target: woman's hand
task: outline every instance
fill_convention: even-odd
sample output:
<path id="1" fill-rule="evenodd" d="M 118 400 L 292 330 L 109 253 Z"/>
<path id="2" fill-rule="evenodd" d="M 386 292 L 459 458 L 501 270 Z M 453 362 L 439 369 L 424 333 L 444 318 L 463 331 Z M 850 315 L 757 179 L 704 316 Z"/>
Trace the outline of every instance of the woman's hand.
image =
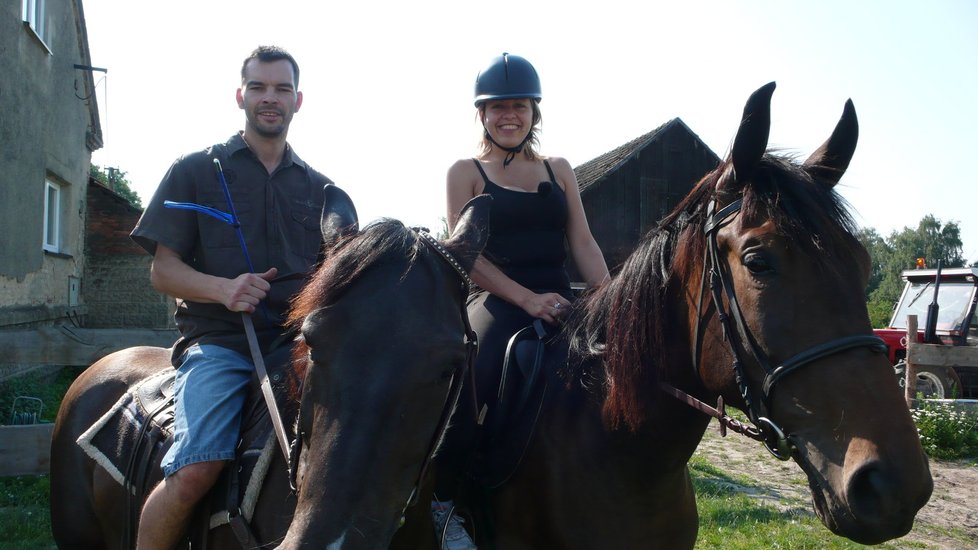
<path id="1" fill-rule="evenodd" d="M 560 320 L 570 311 L 571 302 L 559 294 L 555 293 L 544 293 L 540 294 L 530 293 L 520 305 L 532 317 L 541 319 L 552 324 L 559 324 Z"/>

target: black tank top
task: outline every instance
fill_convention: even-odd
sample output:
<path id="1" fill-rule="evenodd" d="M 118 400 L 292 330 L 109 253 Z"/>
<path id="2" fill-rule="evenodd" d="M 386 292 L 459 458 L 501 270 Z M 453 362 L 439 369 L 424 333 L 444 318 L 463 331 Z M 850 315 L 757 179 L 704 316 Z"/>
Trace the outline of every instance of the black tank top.
<path id="1" fill-rule="evenodd" d="M 565 192 L 557 183 L 549 162 L 544 161 L 550 180 L 539 183 L 537 192 L 526 192 L 503 188 L 490 180 L 478 160 L 473 160 L 485 183 L 484 193 L 493 196 L 491 208 L 488 240 L 483 254 L 513 280 L 527 288 L 536 291 L 565 291 L 570 289 L 569 279 L 565 267 L 566 254 L 565 243 L 568 214 Z"/>

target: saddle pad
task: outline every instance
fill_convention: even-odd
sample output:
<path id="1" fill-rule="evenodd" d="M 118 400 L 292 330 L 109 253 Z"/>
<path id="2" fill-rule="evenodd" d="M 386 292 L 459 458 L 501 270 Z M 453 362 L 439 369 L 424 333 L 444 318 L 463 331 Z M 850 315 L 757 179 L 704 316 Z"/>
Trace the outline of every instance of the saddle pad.
<path id="1" fill-rule="evenodd" d="M 146 472 L 135 472 L 135 478 L 143 477 L 155 481 L 163 477 L 159 466 L 163 456 L 172 443 L 173 409 L 172 388 L 175 371 L 168 369 L 142 381 L 127 392 L 97 421 L 78 438 L 77 442 L 87 455 L 106 471 L 121 485 L 126 486 L 125 473 L 132 459 L 137 464 L 145 464 Z M 277 441 L 273 436 L 267 410 L 263 405 L 246 408 L 253 418 L 242 423 L 248 427 L 238 448 L 237 468 L 227 468 L 212 493 L 210 528 L 228 523 L 227 502 L 227 477 L 233 469 L 238 475 L 239 498 L 241 514 L 247 521 L 251 520 L 262 485 L 277 447 Z M 148 449 L 145 435 L 158 430 L 155 444 Z M 135 495 L 139 488 L 132 482 L 131 491 Z M 145 437 L 143 443 L 136 440 L 141 434 Z M 151 425 L 143 427 L 148 420 Z M 140 454 L 133 458 L 133 452 Z"/>
<path id="2" fill-rule="evenodd" d="M 166 385 L 172 396 L 172 381 L 175 371 L 167 370 L 149 378 L 125 394 L 98 420 L 78 438 L 77 442 L 87 455 L 106 471 L 121 485 L 125 486 L 124 472 L 136 446 L 136 438 L 142 430 L 149 412 L 140 405 L 147 400 L 136 398 L 142 386 L 155 386 L 160 392 Z M 173 413 L 171 404 L 162 410 L 154 420 L 154 425 L 162 432 L 167 443 L 172 436 Z M 164 384 L 168 377 L 170 384 Z"/>

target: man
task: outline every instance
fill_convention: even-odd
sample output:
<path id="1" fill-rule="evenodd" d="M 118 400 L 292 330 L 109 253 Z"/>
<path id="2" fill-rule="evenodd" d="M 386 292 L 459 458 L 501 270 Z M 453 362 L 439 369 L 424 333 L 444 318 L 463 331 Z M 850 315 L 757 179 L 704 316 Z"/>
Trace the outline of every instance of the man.
<path id="1" fill-rule="evenodd" d="M 215 483 L 226 461 L 233 458 L 239 436 L 241 412 L 253 368 L 241 317 L 242 312 L 251 313 L 263 355 L 284 342 L 282 325 L 288 302 L 316 261 L 322 245 L 318 219 L 322 208 L 322 188 L 330 181 L 298 158 L 285 139 L 293 116 L 301 107 L 303 96 L 298 90 L 299 68 L 291 55 L 278 47 L 258 47 L 243 63 L 236 99 L 246 118 L 245 129 L 222 144 L 179 158 L 171 167 L 130 236 L 154 256 L 150 278 L 155 289 L 177 298 L 176 323 L 181 335 L 173 349 L 172 362 L 176 369 L 174 443 L 162 462 L 164 480 L 150 493 L 140 517 L 137 549 L 173 548 L 183 535 L 194 506 Z M 163 200 L 203 204 L 226 212 L 230 209 L 215 171 L 214 158 L 221 164 L 255 271 L 251 274 L 234 228 L 218 219 L 190 211 L 164 208 Z"/>

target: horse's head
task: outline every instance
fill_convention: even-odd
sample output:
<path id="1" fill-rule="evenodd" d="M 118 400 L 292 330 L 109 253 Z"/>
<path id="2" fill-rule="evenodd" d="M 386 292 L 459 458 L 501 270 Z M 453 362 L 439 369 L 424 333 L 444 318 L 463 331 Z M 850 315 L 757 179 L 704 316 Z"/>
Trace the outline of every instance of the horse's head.
<path id="1" fill-rule="evenodd" d="M 684 256 L 699 283 L 701 273 L 708 285 L 685 289 L 689 306 L 690 338 L 704 387 L 742 408 L 767 436 L 774 453 L 794 458 L 808 476 L 817 513 L 830 530 L 860 542 L 875 543 L 908 533 L 917 510 L 925 504 L 933 487 L 926 458 L 890 365 L 873 335 L 864 298 L 871 260 L 854 235 L 854 226 L 844 204 L 833 189 L 847 168 L 856 146 L 858 127 L 854 108 L 850 100 L 832 136 L 803 163 L 766 152 L 770 117 L 770 100 L 775 86 L 773 82 L 756 91 L 748 101 L 729 158 L 703 180 L 684 209 L 697 209 L 700 222 L 687 225 L 684 236 L 703 244 Z"/>
<path id="2" fill-rule="evenodd" d="M 468 287 L 467 272 L 485 244 L 489 197 L 476 197 L 464 209 L 454 235 L 443 243 L 392 220 L 382 220 L 359 230 L 351 202 L 340 190 L 328 187 L 322 225 L 327 256 L 310 283 L 295 300 L 290 320 L 303 334 L 296 361 L 305 371 L 297 430 L 301 444 L 293 452 L 299 497 L 295 517 L 283 546 L 295 548 L 314 540 L 319 547 L 387 547 L 422 470 L 438 442 L 440 420 L 454 406 L 455 390 L 469 361 L 470 347 L 465 305 Z"/>

